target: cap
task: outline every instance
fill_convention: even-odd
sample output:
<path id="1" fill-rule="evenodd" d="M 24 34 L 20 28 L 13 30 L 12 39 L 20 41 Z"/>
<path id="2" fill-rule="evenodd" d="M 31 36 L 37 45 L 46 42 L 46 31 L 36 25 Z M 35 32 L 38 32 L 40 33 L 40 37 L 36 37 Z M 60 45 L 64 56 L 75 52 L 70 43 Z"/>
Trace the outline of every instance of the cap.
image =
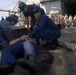
<path id="1" fill-rule="evenodd" d="M 41 10 L 39 8 L 35 8 L 33 12 L 34 13 L 41 12 Z"/>
<path id="2" fill-rule="evenodd" d="M 19 6 L 17 7 L 21 10 L 19 11 L 23 11 L 24 10 L 24 6 L 25 6 L 27 5 L 23 2 L 20 2 Z"/>
<path id="3" fill-rule="evenodd" d="M 14 13 L 13 15 L 10 15 L 9 18 L 16 22 L 18 22 L 18 15 L 17 17 Z"/>

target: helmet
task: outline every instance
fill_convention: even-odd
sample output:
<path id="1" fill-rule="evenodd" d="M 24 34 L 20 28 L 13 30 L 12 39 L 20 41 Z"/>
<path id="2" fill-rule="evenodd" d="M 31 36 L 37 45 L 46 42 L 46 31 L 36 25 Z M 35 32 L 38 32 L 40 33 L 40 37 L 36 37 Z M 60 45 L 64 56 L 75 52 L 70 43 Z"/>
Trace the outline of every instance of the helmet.
<path id="1" fill-rule="evenodd" d="M 35 8 L 33 12 L 34 13 L 41 12 L 40 8 Z"/>
<path id="2" fill-rule="evenodd" d="M 10 15 L 9 18 L 13 20 L 12 21 L 18 22 L 18 15 L 17 17 L 14 13 L 13 15 Z"/>
<path id="3" fill-rule="evenodd" d="M 19 6 L 17 7 L 21 10 L 19 11 L 23 11 L 24 10 L 24 6 L 25 6 L 27 5 L 23 2 L 20 2 Z"/>

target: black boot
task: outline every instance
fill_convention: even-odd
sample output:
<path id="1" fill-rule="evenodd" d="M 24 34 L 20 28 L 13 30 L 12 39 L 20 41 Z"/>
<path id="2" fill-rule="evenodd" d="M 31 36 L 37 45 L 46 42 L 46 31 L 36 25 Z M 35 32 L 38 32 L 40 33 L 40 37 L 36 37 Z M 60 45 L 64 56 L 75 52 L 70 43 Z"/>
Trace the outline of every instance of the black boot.
<path id="1" fill-rule="evenodd" d="M 57 40 L 55 40 L 50 44 L 48 46 L 48 50 L 54 50 L 57 46 L 58 48 L 59 44 Z"/>
<path id="2" fill-rule="evenodd" d="M 27 60 L 21 59 L 19 61 L 19 66 L 32 72 L 37 72 L 37 66 L 35 61 L 35 57 L 33 55 L 29 55 L 28 59 Z"/>
<path id="3" fill-rule="evenodd" d="M 0 63 L 0 75 L 9 74 L 13 72 L 14 68 L 14 66 L 10 64 L 6 63 L 2 63 L 1 65 Z"/>

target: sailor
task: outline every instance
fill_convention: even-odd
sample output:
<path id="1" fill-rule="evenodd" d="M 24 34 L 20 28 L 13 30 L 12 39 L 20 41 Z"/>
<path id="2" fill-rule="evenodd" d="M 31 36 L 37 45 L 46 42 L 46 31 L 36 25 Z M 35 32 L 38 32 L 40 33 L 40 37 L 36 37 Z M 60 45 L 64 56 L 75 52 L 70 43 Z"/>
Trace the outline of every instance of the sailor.
<path id="1" fill-rule="evenodd" d="M 38 22 L 39 21 L 34 18 L 34 15 L 33 12 L 35 8 L 39 8 L 40 9 L 41 14 L 45 14 L 44 10 L 42 8 L 40 8 L 41 7 L 35 4 L 28 5 L 23 2 L 20 2 L 19 6 L 18 6 L 21 12 L 23 12 L 23 14 L 24 14 L 26 21 L 27 27 L 29 32 L 30 31 L 31 32 L 35 27 L 37 25 Z M 35 41 L 37 41 L 37 45 L 39 45 L 40 44 L 39 39 Z M 31 18 L 29 23 L 29 17 Z M 29 26 L 30 25 L 30 27 Z M 30 23 L 30 24 L 29 24 Z"/>
<path id="2" fill-rule="evenodd" d="M 35 19 L 38 20 L 38 23 L 35 28 L 32 32 L 30 32 L 29 36 L 32 38 L 36 39 L 36 40 L 40 38 L 44 39 L 46 42 L 46 44 L 44 44 L 48 46 L 48 49 L 52 50 L 53 49 L 54 49 L 59 46 L 59 44 L 57 40 L 61 35 L 61 33 L 58 27 L 59 26 L 56 26 L 54 22 L 47 16 L 45 14 L 41 14 L 40 9 L 36 8 L 35 10 L 34 8 L 34 13 L 33 11 Z"/>
<path id="3" fill-rule="evenodd" d="M 31 27 L 31 29 L 32 31 L 34 27 L 37 23 L 37 21 L 34 17 L 34 16 L 33 12 L 35 8 L 39 8 L 41 12 L 41 14 L 45 14 L 43 9 L 38 6 L 35 4 L 28 5 L 23 2 L 20 2 L 19 6 L 18 6 L 21 12 L 23 12 L 23 13 L 25 17 L 27 22 L 28 30 L 30 30 L 29 27 L 29 17 L 31 17 L 31 23 L 30 21 L 31 25 L 30 23 Z"/>
<path id="4" fill-rule="evenodd" d="M 5 19 L 7 20 L 1 20 L 0 23 L 0 50 L 1 50 L 8 46 L 8 44 L 13 38 L 11 34 L 12 29 L 12 25 L 13 27 L 18 21 L 18 16 L 17 16 L 13 14 L 14 15 L 10 15 L 10 16 Z"/>

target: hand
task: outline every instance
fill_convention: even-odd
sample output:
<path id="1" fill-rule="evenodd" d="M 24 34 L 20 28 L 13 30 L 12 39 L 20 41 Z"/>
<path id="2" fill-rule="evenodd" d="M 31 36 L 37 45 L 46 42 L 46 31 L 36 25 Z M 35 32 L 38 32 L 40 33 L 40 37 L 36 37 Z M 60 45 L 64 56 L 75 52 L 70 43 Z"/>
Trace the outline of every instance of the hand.
<path id="1" fill-rule="evenodd" d="M 29 27 L 27 28 L 29 32 L 30 31 L 31 31 Z"/>
<path id="2" fill-rule="evenodd" d="M 23 40 L 29 40 L 29 35 L 24 35 L 20 37 L 22 41 Z"/>
<path id="3" fill-rule="evenodd" d="M 35 43 L 36 44 L 37 44 L 36 40 L 31 38 L 29 38 L 29 40 Z"/>
<path id="4" fill-rule="evenodd" d="M 34 25 L 34 28 L 36 28 L 36 25 Z"/>
<path id="5" fill-rule="evenodd" d="M 34 38 L 33 41 L 36 45 L 37 43 L 35 39 Z"/>

